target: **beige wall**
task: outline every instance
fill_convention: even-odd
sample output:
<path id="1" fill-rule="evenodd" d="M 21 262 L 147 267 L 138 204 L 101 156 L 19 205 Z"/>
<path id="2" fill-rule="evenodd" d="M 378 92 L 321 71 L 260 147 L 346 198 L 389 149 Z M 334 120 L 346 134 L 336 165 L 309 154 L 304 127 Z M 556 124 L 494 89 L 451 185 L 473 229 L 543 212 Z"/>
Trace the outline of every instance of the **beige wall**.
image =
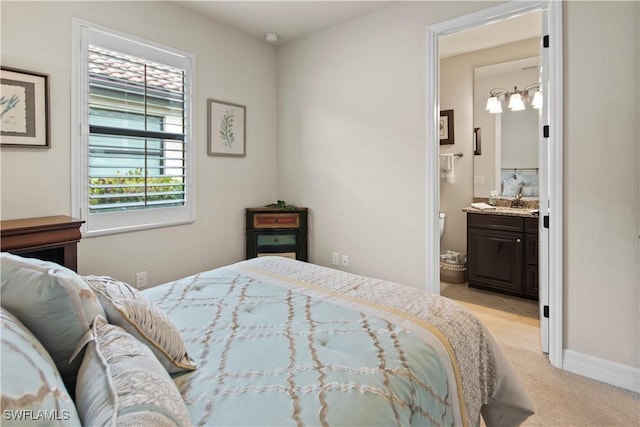
<path id="1" fill-rule="evenodd" d="M 386 278 L 422 288 L 425 282 L 425 163 L 426 26 L 488 6 L 482 3 L 446 3 L 404 2 L 326 30 L 279 48 L 278 56 L 279 106 L 279 155 L 278 186 L 280 196 L 310 206 L 313 213 L 311 251 L 313 262 L 330 265 L 332 250 L 350 255 L 351 271 Z M 639 223 L 640 201 L 638 105 L 639 3 L 567 2 L 565 8 L 565 54 L 564 118 L 565 142 L 564 324 L 565 349 L 634 367 L 639 367 Z M 471 105 L 456 109 L 455 123 L 471 122 Z M 472 69 L 464 85 L 471 97 Z"/>
<path id="2" fill-rule="evenodd" d="M 332 252 L 349 255 L 350 271 L 397 281 L 421 288 L 425 288 L 426 228 L 425 223 L 426 141 L 426 26 L 482 7 L 474 2 L 432 3 L 421 2 L 402 2 L 278 48 L 279 114 L 279 160 L 278 189 L 282 197 L 310 207 L 312 232 L 310 251 L 313 262 L 330 266 Z"/>
<path id="3" fill-rule="evenodd" d="M 639 249 L 640 185 L 640 73 L 639 53 L 640 49 L 640 2 L 568 2 L 565 7 L 565 108 L 565 179 L 564 183 L 565 265 L 565 348 L 634 366 L 640 366 L 640 316 L 640 253 Z"/>
<path id="4" fill-rule="evenodd" d="M 169 2 L 1 2 L 1 64 L 50 74 L 51 102 L 51 150 L 1 148 L 1 207 L 2 219 L 65 214 L 71 214 L 70 127 L 71 17 L 77 17 L 192 53 L 196 56 L 195 138 L 197 187 L 196 192 L 196 220 L 195 224 L 101 237 L 84 238 L 79 245 L 79 272 L 110 275 L 132 283 L 136 272 L 147 270 L 150 284 L 157 284 L 244 258 L 244 207 L 264 204 L 276 200 L 276 48 L 205 19 Z M 247 105 L 247 158 L 208 157 L 206 149 L 206 98 L 212 98 Z"/>
<path id="5" fill-rule="evenodd" d="M 463 153 L 463 157 L 455 159 L 455 182 L 451 183 L 440 180 L 440 210 L 446 213 L 445 231 L 441 243 L 441 249 L 466 253 L 466 213 L 461 211 L 472 202 L 474 190 L 474 161 L 489 161 L 493 164 L 494 152 L 487 141 L 493 137 L 493 129 L 476 123 L 482 127 L 483 155 L 477 157 L 473 155 L 472 138 L 472 131 L 474 127 L 474 68 L 494 64 L 520 59 L 538 56 L 540 43 L 539 39 L 531 39 L 520 42 L 507 44 L 494 48 L 477 51 L 444 59 L 440 63 L 440 98 L 441 110 L 454 109 L 455 145 L 440 145 L 440 153 Z M 484 110 L 485 98 L 481 108 Z M 488 182 L 493 177 L 486 177 Z"/>

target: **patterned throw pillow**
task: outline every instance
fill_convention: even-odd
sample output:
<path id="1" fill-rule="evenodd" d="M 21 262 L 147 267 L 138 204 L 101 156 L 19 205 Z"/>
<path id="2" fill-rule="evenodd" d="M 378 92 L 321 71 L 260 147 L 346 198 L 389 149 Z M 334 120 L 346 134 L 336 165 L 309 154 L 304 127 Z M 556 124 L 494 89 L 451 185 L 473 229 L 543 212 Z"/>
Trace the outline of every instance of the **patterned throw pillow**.
<path id="1" fill-rule="evenodd" d="M 1 305 L 17 317 L 43 345 L 54 361 L 69 391 L 73 394 L 76 376 L 81 361 L 69 364 L 71 355 L 97 315 L 105 315 L 95 294 L 79 275 L 72 271 L 55 263 L 21 257 L 3 252 L 1 256 Z"/>
<path id="2" fill-rule="evenodd" d="M 133 426 L 179 426 L 192 425 L 189 413 L 174 382 L 153 354 L 150 349 L 120 327 L 108 323 L 101 315 L 94 320 L 92 330 L 87 334 L 88 344 L 83 342 L 80 346 L 87 345 L 79 372 L 76 390 L 76 403 L 83 425 L 92 426 L 104 425 Z"/>
<path id="3" fill-rule="evenodd" d="M 80 422 L 74 403 L 63 383 L 62 379 L 53 361 L 42 345 L 19 320 L 4 309 L 0 309 L 1 331 L 1 382 L 2 426 L 19 425 L 79 426 Z"/>
<path id="4" fill-rule="evenodd" d="M 121 327 L 145 344 L 150 348 L 167 371 L 172 374 L 196 369 L 196 364 L 189 356 L 180 333 L 167 315 L 153 305 L 136 289 L 125 283 L 109 277 L 99 276 L 88 276 L 84 279 L 96 293 L 110 323 Z"/>

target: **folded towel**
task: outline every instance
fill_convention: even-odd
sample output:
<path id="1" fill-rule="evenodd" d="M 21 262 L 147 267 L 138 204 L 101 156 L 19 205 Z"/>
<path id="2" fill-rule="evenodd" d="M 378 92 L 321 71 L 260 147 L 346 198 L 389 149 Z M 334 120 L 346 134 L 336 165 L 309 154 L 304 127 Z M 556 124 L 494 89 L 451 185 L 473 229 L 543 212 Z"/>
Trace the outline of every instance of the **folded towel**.
<path id="1" fill-rule="evenodd" d="M 485 203 L 471 203 L 471 207 L 476 208 L 476 209 L 487 210 L 496 209 L 496 207 Z"/>
<path id="2" fill-rule="evenodd" d="M 454 154 L 440 154 L 440 177 L 447 182 L 452 183 L 454 182 Z"/>

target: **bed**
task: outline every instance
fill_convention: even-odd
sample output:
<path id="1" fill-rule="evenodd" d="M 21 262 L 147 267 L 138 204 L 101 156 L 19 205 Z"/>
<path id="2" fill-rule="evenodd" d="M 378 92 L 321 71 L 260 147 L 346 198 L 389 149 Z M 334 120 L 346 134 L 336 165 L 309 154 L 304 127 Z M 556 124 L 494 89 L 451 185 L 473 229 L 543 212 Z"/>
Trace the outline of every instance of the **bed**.
<path id="1" fill-rule="evenodd" d="M 501 351 L 478 319 L 460 305 L 447 299 L 412 288 L 280 257 L 261 257 L 206 272 L 147 290 L 143 293 L 169 315 L 179 329 L 198 367 L 194 372 L 174 377 L 195 424 L 205 425 L 477 425 L 482 409 L 487 425 L 516 425 L 532 413 L 530 400 L 517 382 Z"/>
<path id="2" fill-rule="evenodd" d="M 72 338 L 74 350 L 70 354 L 49 348 L 61 340 L 46 341 L 56 333 L 42 333 L 29 317 L 34 307 L 26 307 L 25 299 L 12 294 L 18 287 L 3 270 L 2 285 L 3 307 L 33 332 L 53 358 L 67 389 L 76 390 L 63 402 L 71 420 L 113 420 L 117 411 L 138 421 L 156 419 L 155 425 L 285 426 L 289 425 L 358 426 L 390 425 L 479 426 L 481 413 L 487 426 L 517 426 L 533 413 L 532 404 L 494 340 L 476 317 L 453 301 L 409 287 L 281 257 L 261 257 L 204 272 L 139 292 L 127 285 L 109 278 L 79 276 L 64 270 L 65 283 L 72 281 L 83 305 L 81 320 L 74 318 L 73 325 L 83 324 L 81 338 Z M 138 311 L 138 324 L 131 325 L 134 314 L 120 322 L 127 302 L 136 300 L 148 308 Z M 8 260 L 20 264 L 14 281 L 25 287 L 24 261 L 15 257 Z M 3 411 L 13 400 L 6 396 L 5 362 L 3 357 Z M 113 306 L 113 292 L 104 292 L 105 288 L 117 289 L 123 304 Z M 127 392 L 113 391 L 121 383 L 131 383 Z M 50 267 L 37 266 L 44 275 L 51 274 Z M 166 327 L 175 331 L 168 339 L 162 331 Z M 146 340 L 153 333 L 163 337 L 152 342 Z M 180 357 L 167 361 L 166 356 L 172 351 Z M 116 351 L 107 347 L 113 342 L 121 343 Z M 47 319 L 44 328 L 60 322 Z M 69 366 L 82 362 L 76 373 Z M 143 322 L 152 323 L 145 335 Z M 120 379 L 108 377 L 120 371 Z M 139 371 L 146 371 L 143 376 L 136 380 Z"/>

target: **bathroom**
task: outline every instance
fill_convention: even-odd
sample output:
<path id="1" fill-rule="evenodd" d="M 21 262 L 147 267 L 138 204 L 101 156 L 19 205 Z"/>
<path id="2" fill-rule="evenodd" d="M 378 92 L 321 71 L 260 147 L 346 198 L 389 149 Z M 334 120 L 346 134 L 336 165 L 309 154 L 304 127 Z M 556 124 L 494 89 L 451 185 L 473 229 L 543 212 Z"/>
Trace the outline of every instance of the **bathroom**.
<path id="1" fill-rule="evenodd" d="M 440 210 L 444 215 L 444 230 L 440 243 L 441 253 L 449 251 L 464 254 L 468 252 L 467 237 L 467 216 L 472 202 L 490 202 L 492 190 L 501 192 L 496 201 L 498 206 L 509 206 L 516 205 L 530 212 L 538 208 L 538 110 L 531 107 L 531 103 L 540 74 L 540 17 L 531 14 L 529 23 L 536 22 L 531 37 L 490 48 L 440 57 L 440 98 L 441 116 L 446 115 L 444 123 L 452 125 L 452 132 L 445 132 L 446 139 L 440 144 L 440 154 L 449 155 L 441 166 L 440 193 Z M 503 98 L 502 104 L 503 114 L 490 114 L 485 108 L 492 89 L 501 88 L 512 93 L 516 87 L 518 91 L 531 87 L 524 111 L 510 112 Z M 441 46 L 448 41 L 445 36 L 440 42 Z M 447 170 L 448 164 L 452 164 L 452 170 Z M 528 298 L 534 299 L 530 292 Z"/>

